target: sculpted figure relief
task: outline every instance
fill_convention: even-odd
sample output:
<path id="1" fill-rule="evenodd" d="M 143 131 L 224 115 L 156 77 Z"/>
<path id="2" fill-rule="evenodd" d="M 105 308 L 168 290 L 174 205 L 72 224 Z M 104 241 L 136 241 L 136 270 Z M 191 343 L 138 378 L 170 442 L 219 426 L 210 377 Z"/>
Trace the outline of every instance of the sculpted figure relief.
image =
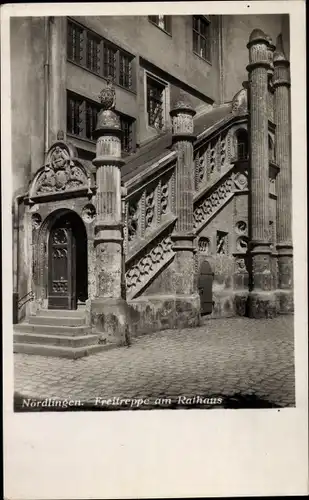
<path id="1" fill-rule="evenodd" d="M 45 166 L 43 172 L 38 177 L 36 181 L 35 193 L 47 193 L 70 190 L 86 186 L 89 188 L 89 180 L 87 176 L 80 166 L 76 165 L 70 157 L 69 152 L 63 147 L 56 145 L 51 151 L 48 162 Z"/>

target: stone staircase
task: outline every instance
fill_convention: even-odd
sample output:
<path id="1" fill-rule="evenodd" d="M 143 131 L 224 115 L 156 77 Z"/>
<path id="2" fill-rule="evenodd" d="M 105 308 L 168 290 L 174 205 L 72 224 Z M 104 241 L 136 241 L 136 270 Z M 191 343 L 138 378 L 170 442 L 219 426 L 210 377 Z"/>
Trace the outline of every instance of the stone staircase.
<path id="1" fill-rule="evenodd" d="M 62 357 L 74 359 L 95 353 L 110 347 L 113 344 L 100 343 L 100 339 L 98 334 L 93 334 L 90 328 L 86 323 L 86 317 L 85 312 L 82 308 L 81 310 L 41 310 L 35 315 L 31 315 L 28 320 L 20 324 L 14 325 L 14 340 L 13 349 L 14 353 L 21 353 L 47 356 Z"/>

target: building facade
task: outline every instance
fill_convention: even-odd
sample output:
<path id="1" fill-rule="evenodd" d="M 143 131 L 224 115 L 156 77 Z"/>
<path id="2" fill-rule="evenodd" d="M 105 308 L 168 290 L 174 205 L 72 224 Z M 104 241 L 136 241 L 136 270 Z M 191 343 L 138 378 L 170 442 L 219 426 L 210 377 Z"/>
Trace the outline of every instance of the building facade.
<path id="1" fill-rule="evenodd" d="M 244 16 L 196 16 L 147 16 L 52 18 L 12 18 L 11 25 L 13 217 L 14 244 L 13 248 L 15 351 L 77 357 L 116 344 L 129 343 L 132 336 L 164 328 L 199 325 L 201 314 L 211 318 L 226 316 L 275 317 L 278 313 L 293 313 L 293 256 L 291 214 L 291 192 L 289 38 L 288 15 Z"/>

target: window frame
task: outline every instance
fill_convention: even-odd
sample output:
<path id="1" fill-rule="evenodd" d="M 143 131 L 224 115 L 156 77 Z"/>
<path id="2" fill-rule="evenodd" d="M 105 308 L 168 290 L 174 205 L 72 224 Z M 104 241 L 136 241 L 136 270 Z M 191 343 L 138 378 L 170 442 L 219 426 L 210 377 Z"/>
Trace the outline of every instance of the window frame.
<path id="1" fill-rule="evenodd" d="M 166 127 L 167 116 L 166 103 L 167 97 L 168 83 L 155 76 L 155 75 L 145 70 L 145 110 L 147 118 L 147 126 L 155 130 L 159 133 L 165 132 Z M 162 117 L 161 116 L 162 126 L 158 127 L 150 123 L 149 108 L 149 103 L 148 99 L 149 95 L 148 88 L 148 84 L 149 80 L 155 82 L 156 87 L 161 87 L 162 91 L 161 111 Z"/>
<path id="2" fill-rule="evenodd" d="M 163 15 L 164 29 L 163 27 L 159 25 L 159 19 L 158 22 L 154 19 L 152 18 L 159 18 L 159 15 L 156 16 L 154 15 L 151 16 L 146 16 L 148 17 L 148 21 L 159 29 L 165 33 L 170 36 L 172 36 L 172 16 L 170 15 Z"/>
<path id="3" fill-rule="evenodd" d="M 212 64 L 212 48 L 211 25 L 211 21 L 207 16 L 203 15 L 192 15 L 192 49 L 193 53 L 207 63 Z M 200 54 L 201 44 L 201 38 L 205 41 L 207 53 L 206 53 L 205 57 Z M 201 29 L 201 22 L 205 23 L 207 32 L 207 35 L 203 35 Z M 196 35 L 198 41 L 197 46 L 198 44 L 197 50 L 195 50 L 194 36 Z M 195 29 L 194 25 L 195 19 L 198 23 L 198 29 Z"/>
<path id="4" fill-rule="evenodd" d="M 72 18 L 68 18 L 67 21 L 68 30 L 67 39 L 67 61 L 78 66 L 89 72 L 106 80 L 107 78 L 105 71 L 105 55 L 106 47 L 108 47 L 115 51 L 114 74 L 114 83 L 121 88 L 130 92 L 136 93 L 136 56 L 103 37 L 92 30 L 80 24 Z M 99 70 L 97 71 L 88 66 L 88 38 L 96 39 L 99 43 Z M 80 44 L 82 55 L 79 62 L 70 57 L 70 54 L 74 53 L 74 46 L 69 36 L 70 26 L 76 26 L 79 31 L 82 32 L 82 40 Z M 121 83 L 120 72 L 120 61 L 121 57 L 127 58 L 129 61 L 129 86 L 126 86 Z"/>
<path id="5" fill-rule="evenodd" d="M 93 109 L 97 109 L 98 114 L 102 108 L 101 104 L 87 97 L 81 95 L 71 90 L 67 89 L 67 134 L 77 139 L 95 144 L 97 140 L 88 136 L 87 135 L 87 106 L 91 106 Z M 81 125 L 78 127 L 83 130 L 81 134 L 77 134 L 68 129 L 68 113 L 69 109 L 68 102 L 70 98 L 74 101 L 75 100 L 80 102 L 81 112 Z M 131 149 L 126 151 L 122 148 L 122 153 L 123 157 L 127 156 L 135 152 L 136 148 L 136 119 L 128 115 L 118 112 L 121 122 L 127 122 L 131 128 Z"/>
<path id="6" fill-rule="evenodd" d="M 216 255 L 220 255 L 227 256 L 229 255 L 229 234 L 227 231 L 217 230 L 216 233 Z M 223 246 L 225 249 L 225 251 L 223 252 L 218 251 L 218 240 L 220 237 L 221 235 L 221 241 L 223 241 Z"/>
<path id="7" fill-rule="evenodd" d="M 248 132 L 246 129 L 242 128 L 238 128 L 235 133 L 236 145 L 236 152 L 235 150 L 236 156 L 236 160 L 239 161 L 248 161 L 249 157 L 249 139 Z M 244 146 L 242 147 L 243 151 L 241 155 L 239 154 L 240 150 L 240 145 Z M 247 154 L 243 154 L 244 151 Z"/>

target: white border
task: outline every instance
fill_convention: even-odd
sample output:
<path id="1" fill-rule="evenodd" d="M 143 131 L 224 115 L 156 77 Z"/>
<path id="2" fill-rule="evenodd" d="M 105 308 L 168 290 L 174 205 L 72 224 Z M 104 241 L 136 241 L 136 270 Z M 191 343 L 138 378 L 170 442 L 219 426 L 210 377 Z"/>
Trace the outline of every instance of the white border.
<path id="1" fill-rule="evenodd" d="M 1 38 L 2 170 L 3 258 L 3 356 L 5 381 L 4 390 L 5 499 L 59 499 L 82 498 L 171 497 L 308 494 L 307 357 L 307 324 L 306 195 L 305 16 L 305 3 L 299 0 L 287 1 L 221 2 L 140 3 L 98 4 L 16 4 L 1 6 Z M 74 15 L 93 15 L 187 14 L 206 12 L 210 14 L 254 14 L 289 13 L 291 38 L 292 115 L 293 215 L 295 270 L 295 323 L 296 395 L 297 407 L 283 410 L 254 410 L 176 411 L 39 414 L 12 414 L 13 375 L 12 332 L 12 297 L 11 170 L 11 143 L 9 30 L 9 16 L 29 16 L 70 15 L 74 6 Z"/>

